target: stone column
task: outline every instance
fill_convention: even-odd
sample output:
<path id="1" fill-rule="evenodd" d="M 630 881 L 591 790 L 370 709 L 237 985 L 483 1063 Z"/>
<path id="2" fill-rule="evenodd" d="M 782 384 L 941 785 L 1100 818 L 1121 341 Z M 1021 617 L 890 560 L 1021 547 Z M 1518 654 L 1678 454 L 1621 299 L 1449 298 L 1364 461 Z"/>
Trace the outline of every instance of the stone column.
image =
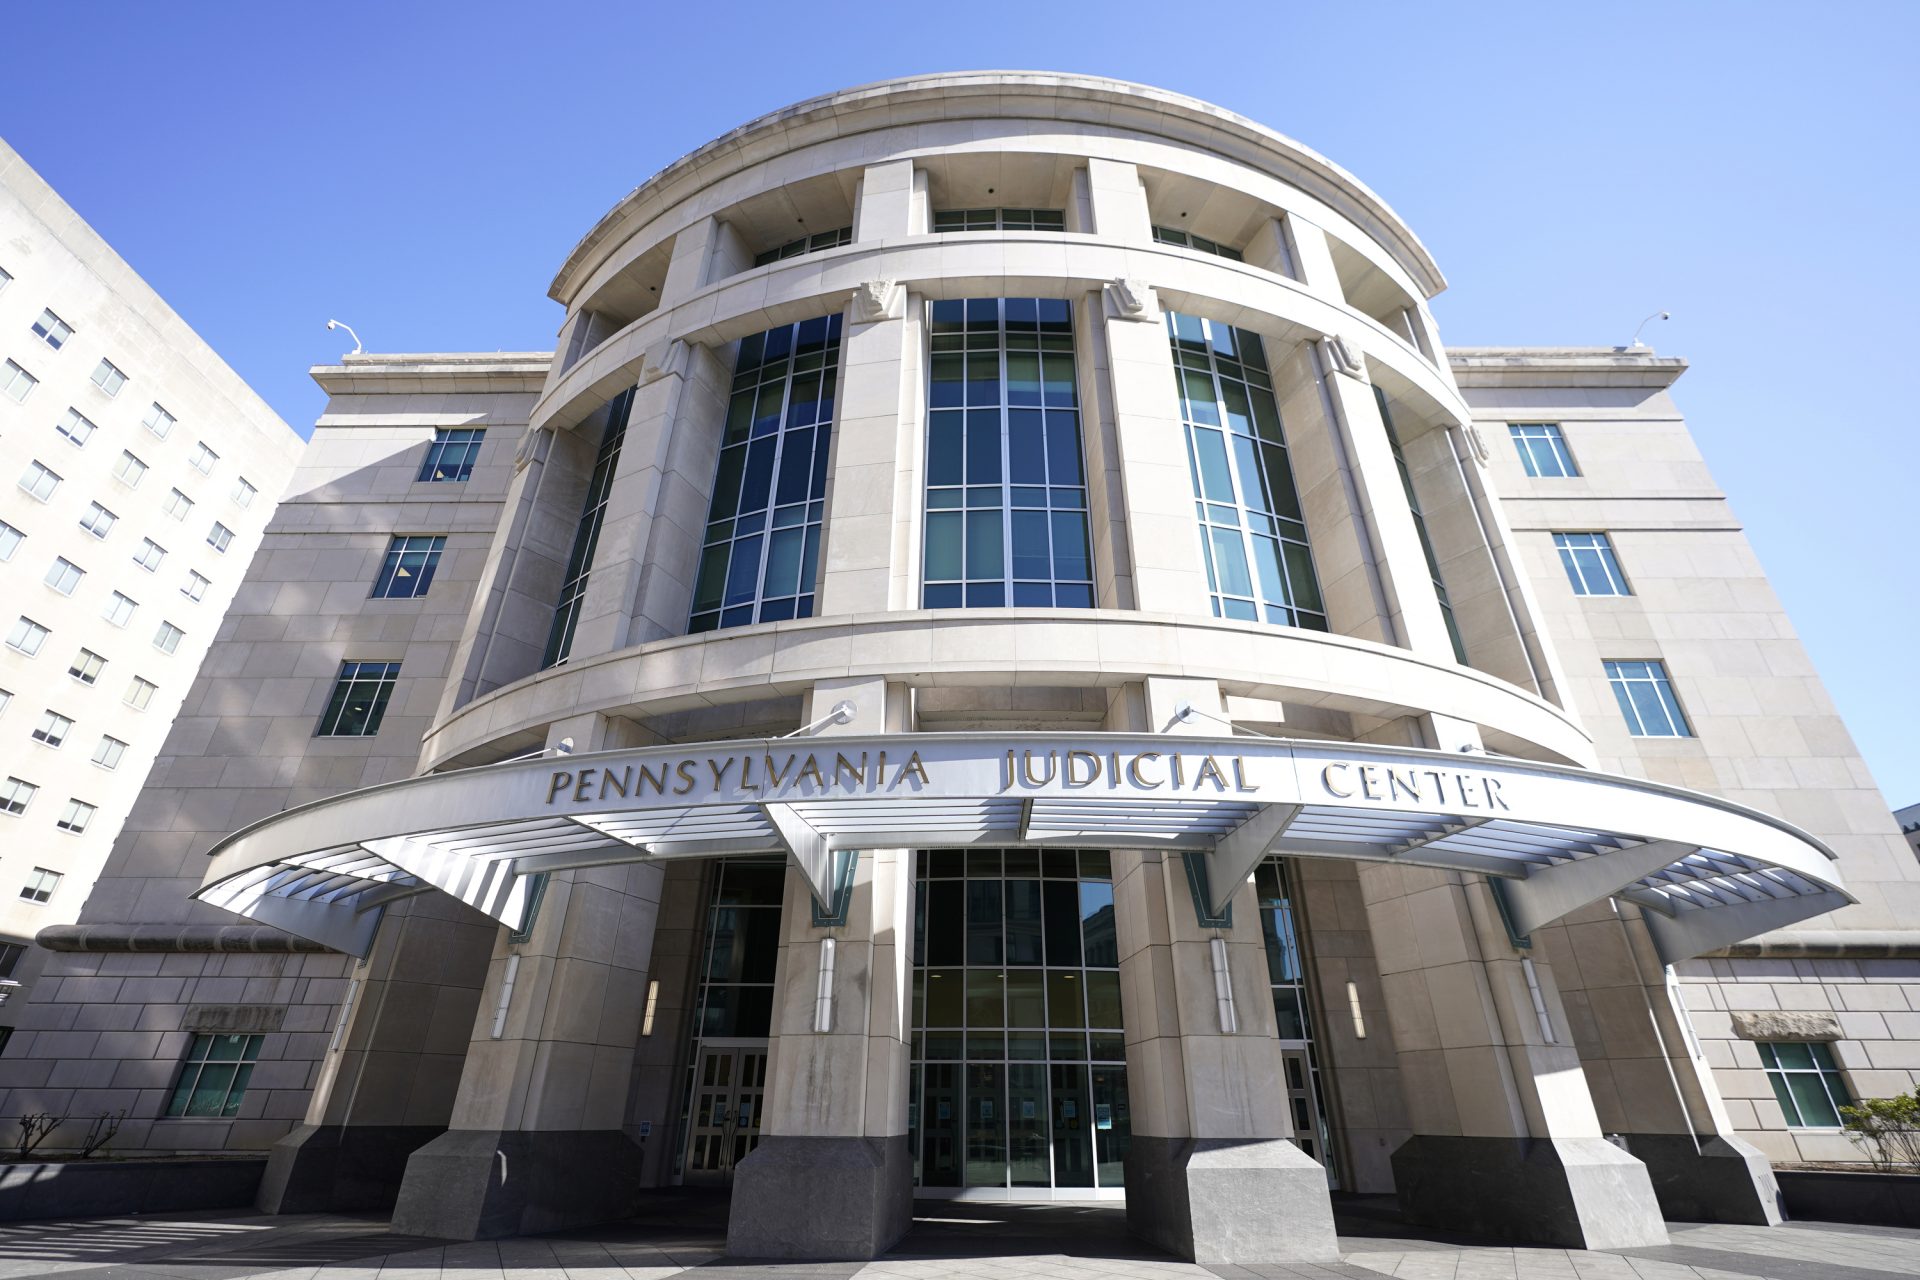
<path id="1" fill-rule="evenodd" d="M 1115 919 L 1120 961 L 1132 1134 L 1124 1168 L 1128 1224 L 1135 1235 L 1200 1264 L 1249 1264 L 1336 1259 L 1337 1252 L 1325 1169 L 1290 1142 L 1280 1053 L 1255 890 L 1249 881 L 1237 887 L 1226 920 L 1200 918 L 1207 907 L 1191 886 L 1187 860 L 1176 852 L 1114 850 Z M 1212 681 L 1148 679 L 1136 697 L 1116 703 L 1116 710 L 1135 722 L 1110 727 L 1191 734 L 1212 732 L 1199 718 L 1184 726 L 1173 718 L 1181 701 L 1218 715 L 1219 693 Z"/>
<path id="2" fill-rule="evenodd" d="M 1610 1249 L 1664 1245 L 1667 1234 L 1645 1165 L 1604 1139 L 1547 957 L 1518 950 L 1509 936 L 1484 876 L 1382 862 L 1361 862 L 1359 872 L 1413 1136 L 1395 1152 L 1391 1163 L 1404 1218 L 1410 1223 L 1577 1248 Z M 1431 715 L 1422 727 L 1435 748 L 1478 747 L 1471 726 Z"/>
<path id="3" fill-rule="evenodd" d="M 796 868 L 788 872 L 760 1144 L 736 1166 L 728 1230 L 729 1256 L 793 1259 L 869 1259 L 883 1253 L 911 1224 L 913 1174 L 907 1139 L 913 886 L 913 851 L 880 850 L 859 852 L 842 917 L 839 901 L 816 905 L 812 886 Z M 817 735 L 824 749 L 838 732 L 908 731 L 905 689 L 874 680 L 833 680 L 815 685 L 806 714 L 812 721 L 844 699 L 855 703 L 856 717 L 844 726 L 829 726 Z"/>
<path id="4" fill-rule="evenodd" d="M 341 1212 L 391 1208 L 411 1153 L 446 1131 L 497 924 L 447 895 L 427 893 L 388 906 L 371 954 L 348 974 L 350 994 L 331 1033 L 303 1123 L 273 1145 L 255 1204 L 267 1213 Z"/>
<path id="5" fill-rule="evenodd" d="M 1533 941 L 1551 957 L 1572 1033 L 1603 1129 L 1625 1141 L 1626 1149 L 1646 1164 L 1662 1210 L 1668 1219 L 1776 1226 L 1782 1218 L 1779 1190 L 1769 1160 L 1755 1147 L 1737 1135 L 1643 923 L 1637 905 L 1596 903 L 1533 932 Z"/>
<path id="6" fill-rule="evenodd" d="M 411 1155 L 392 1219 L 395 1232 L 467 1240 L 556 1230 L 619 1218 L 631 1212 L 641 1176 L 642 1152 L 623 1130 L 663 874 L 657 865 L 627 864 L 552 873 L 523 941 L 504 926 L 498 931 L 447 1132 Z M 549 743 L 571 736 L 578 752 L 613 744 L 605 717 L 581 716 L 552 726 Z"/>

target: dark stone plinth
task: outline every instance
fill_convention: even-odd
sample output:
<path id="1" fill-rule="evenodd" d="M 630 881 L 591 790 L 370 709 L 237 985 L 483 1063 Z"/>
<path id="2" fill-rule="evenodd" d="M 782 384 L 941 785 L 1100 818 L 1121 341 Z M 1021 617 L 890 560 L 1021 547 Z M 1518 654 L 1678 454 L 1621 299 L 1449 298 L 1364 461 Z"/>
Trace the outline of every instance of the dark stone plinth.
<path id="1" fill-rule="evenodd" d="M 768 1136 L 735 1169 L 728 1229 L 729 1257 L 804 1260 L 860 1260 L 876 1258 L 904 1235 L 912 1223 L 912 1166 L 905 1135 L 883 1138 Z"/>
<path id="2" fill-rule="evenodd" d="M 448 1130 L 410 1155 L 394 1208 L 391 1230 L 400 1234 L 467 1240 L 546 1232 L 616 1220 L 631 1214 L 641 1185 L 642 1149 L 621 1131 L 494 1131 Z"/>
<path id="3" fill-rule="evenodd" d="M 1841 1170 L 1780 1169 L 1775 1174 L 1784 1199 L 1784 1209 L 1797 1219 L 1920 1228 L 1920 1175 L 1892 1172 Z"/>
<path id="4" fill-rule="evenodd" d="M 1334 1261 L 1338 1253 L 1325 1169 L 1293 1144 L 1283 1140 L 1201 1140 L 1152 1137 L 1133 1135 L 1125 1160 L 1126 1212 L 1131 1233 L 1165 1250 L 1204 1265 Z"/>
<path id="5" fill-rule="evenodd" d="M 1408 1224 L 1565 1247 L 1605 1250 L 1666 1245 L 1669 1239 L 1646 1167 L 1639 1160 L 1602 1138 L 1506 1138 L 1415 1135 L 1394 1152 L 1392 1165 L 1403 1218 Z"/>
<path id="6" fill-rule="evenodd" d="M 256 1157 L 130 1159 L 96 1158 L 88 1160 L 0 1163 L 0 1222 L 238 1208 L 252 1204 L 266 1161 Z"/>
<path id="7" fill-rule="evenodd" d="M 391 1209 L 395 1204 L 410 1155 L 446 1131 L 443 1126 L 301 1126 L 281 1138 L 269 1151 L 266 1169 L 255 1204 L 266 1213 L 338 1212 Z"/>
<path id="8" fill-rule="evenodd" d="M 1738 1137 L 1708 1136 L 1697 1139 L 1687 1134 L 1623 1134 L 1627 1150 L 1646 1165 L 1661 1211 L 1668 1220 L 1771 1226 L 1783 1221 L 1784 1203 L 1770 1163 L 1756 1148 Z"/>

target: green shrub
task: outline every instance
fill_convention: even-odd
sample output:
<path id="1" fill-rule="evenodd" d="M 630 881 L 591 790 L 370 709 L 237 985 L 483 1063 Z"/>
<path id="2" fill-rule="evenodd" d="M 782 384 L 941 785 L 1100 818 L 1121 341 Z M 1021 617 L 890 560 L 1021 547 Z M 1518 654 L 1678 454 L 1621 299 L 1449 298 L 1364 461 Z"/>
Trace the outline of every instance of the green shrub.
<path id="1" fill-rule="evenodd" d="M 1849 1138 L 1864 1150 L 1875 1167 L 1884 1171 L 1920 1171 L 1920 1089 L 1912 1093 L 1889 1098 L 1869 1099 L 1839 1109 Z"/>

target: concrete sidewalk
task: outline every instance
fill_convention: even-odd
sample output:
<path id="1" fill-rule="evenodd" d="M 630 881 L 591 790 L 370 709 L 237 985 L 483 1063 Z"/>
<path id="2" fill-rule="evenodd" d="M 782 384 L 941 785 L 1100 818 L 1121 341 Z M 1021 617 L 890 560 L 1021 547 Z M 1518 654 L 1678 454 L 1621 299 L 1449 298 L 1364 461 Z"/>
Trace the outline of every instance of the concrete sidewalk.
<path id="1" fill-rule="evenodd" d="M 724 1200 L 663 1197 L 633 1223 L 543 1236 L 461 1244 L 392 1235 L 381 1216 L 267 1216 L 243 1212 L 14 1224 L 0 1227 L 0 1280 L 62 1275 L 77 1280 L 643 1280 L 766 1280 L 928 1280 L 938 1277 L 1009 1280 L 1372 1280 L 1384 1275 L 1423 1280 L 1736 1280 L 1875 1280 L 1920 1275 L 1920 1231 L 1802 1222 L 1775 1229 L 1673 1223 L 1671 1246 L 1600 1253 L 1491 1244 L 1402 1229 L 1380 1205 L 1352 1201 L 1340 1215 L 1342 1261 L 1319 1266 L 1203 1267 L 1166 1257 L 1135 1243 L 1125 1234 L 1123 1210 L 1113 1205 L 1021 1206 L 919 1201 L 914 1231 L 888 1256 L 870 1263 L 774 1263 L 724 1259 Z"/>

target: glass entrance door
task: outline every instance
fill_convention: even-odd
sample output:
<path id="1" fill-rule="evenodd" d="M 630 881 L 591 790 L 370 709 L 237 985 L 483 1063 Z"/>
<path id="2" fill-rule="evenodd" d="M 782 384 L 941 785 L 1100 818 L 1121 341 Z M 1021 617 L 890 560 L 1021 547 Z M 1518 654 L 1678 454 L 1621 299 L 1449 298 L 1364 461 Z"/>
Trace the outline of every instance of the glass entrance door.
<path id="1" fill-rule="evenodd" d="M 744 1044 L 702 1044 L 696 1064 L 684 1181 L 687 1185 L 730 1186 L 736 1164 L 758 1145 L 768 1051 L 765 1041 Z"/>

